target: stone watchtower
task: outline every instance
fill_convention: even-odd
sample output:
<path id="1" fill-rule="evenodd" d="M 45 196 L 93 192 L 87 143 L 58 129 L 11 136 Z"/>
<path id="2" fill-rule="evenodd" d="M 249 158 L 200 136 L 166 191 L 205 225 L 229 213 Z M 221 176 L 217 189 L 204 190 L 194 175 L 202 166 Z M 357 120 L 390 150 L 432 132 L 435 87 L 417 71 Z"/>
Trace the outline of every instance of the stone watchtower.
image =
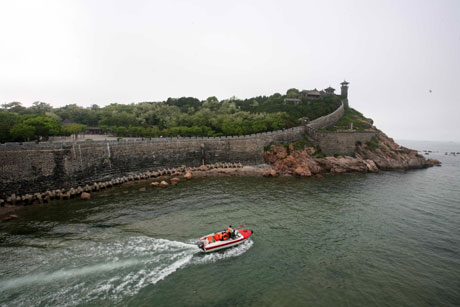
<path id="1" fill-rule="evenodd" d="M 350 83 L 344 80 L 341 84 L 341 95 L 343 98 L 345 104 L 348 108 L 348 84 Z"/>

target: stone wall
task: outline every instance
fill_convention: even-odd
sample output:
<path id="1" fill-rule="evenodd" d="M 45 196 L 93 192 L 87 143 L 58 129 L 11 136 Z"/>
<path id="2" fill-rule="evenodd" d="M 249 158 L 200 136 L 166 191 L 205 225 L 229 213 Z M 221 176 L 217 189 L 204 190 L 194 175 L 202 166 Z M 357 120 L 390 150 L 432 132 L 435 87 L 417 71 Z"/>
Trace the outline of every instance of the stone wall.
<path id="1" fill-rule="evenodd" d="M 337 154 L 342 155 L 353 155 L 354 153 L 357 142 L 366 143 L 373 137 L 378 135 L 378 132 L 368 131 L 360 132 L 354 131 L 332 132 L 322 132 L 318 129 L 326 128 L 334 125 L 345 113 L 345 104 L 348 104 L 348 100 L 342 100 L 341 105 L 338 109 L 333 112 L 312 121 L 305 128 L 306 133 L 315 146 L 319 147 L 325 155 L 333 155 Z"/>
<path id="2" fill-rule="evenodd" d="M 378 132 L 368 131 L 361 132 L 349 131 L 343 132 L 318 132 L 316 145 L 320 147 L 322 152 L 326 155 L 332 155 L 336 154 L 345 155 L 353 155 L 355 151 L 356 143 L 358 142 L 365 143 L 371 140 L 373 136 L 378 136 Z"/>
<path id="3" fill-rule="evenodd" d="M 40 192 L 50 189 L 73 187 L 135 172 L 182 166 L 196 166 L 220 162 L 240 162 L 246 165 L 254 165 L 264 163 L 263 148 L 273 142 L 280 143 L 294 142 L 303 136 L 305 127 L 295 127 L 295 128 L 243 136 L 208 138 L 195 137 L 189 138 L 163 138 L 112 141 L 53 143 L 9 143 L 0 145 L 0 198 L 5 198 L 13 193 L 20 194 Z"/>
<path id="4" fill-rule="evenodd" d="M 344 106 L 344 102 L 342 101 L 340 106 L 333 112 L 327 115 L 323 116 L 311 121 L 308 125 L 308 127 L 315 129 L 327 128 L 328 127 L 332 126 L 343 116 L 345 111 Z"/>

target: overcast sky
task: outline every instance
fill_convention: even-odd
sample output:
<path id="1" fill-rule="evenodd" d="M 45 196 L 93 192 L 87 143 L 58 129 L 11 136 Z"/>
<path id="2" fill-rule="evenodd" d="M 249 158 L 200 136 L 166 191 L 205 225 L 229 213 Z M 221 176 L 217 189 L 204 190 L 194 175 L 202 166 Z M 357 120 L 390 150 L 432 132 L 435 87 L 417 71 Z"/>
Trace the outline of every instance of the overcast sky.
<path id="1" fill-rule="evenodd" d="M 337 1 L 203 0 L 133 1 L 82 1 L 0 0 L 0 104 L 18 100 L 28 107 L 35 101 L 43 101 L 58 107 L 74 103 L 83 106 L 165 100 L 169 97 L 193 96 L 202 99 L 216 95 L 220 100 L 231 97 L 248 98 L 258 95 L 270 95 L 276 92 L 284 93 L 290 88 L 306 89 L 332 87 L 340 89 L 339 83 L 345 79 L 350 82 L 349 97 L 350 105 L 373 119 L 377 127 L 396 139 L 460 141 L 460 0 Z"/>

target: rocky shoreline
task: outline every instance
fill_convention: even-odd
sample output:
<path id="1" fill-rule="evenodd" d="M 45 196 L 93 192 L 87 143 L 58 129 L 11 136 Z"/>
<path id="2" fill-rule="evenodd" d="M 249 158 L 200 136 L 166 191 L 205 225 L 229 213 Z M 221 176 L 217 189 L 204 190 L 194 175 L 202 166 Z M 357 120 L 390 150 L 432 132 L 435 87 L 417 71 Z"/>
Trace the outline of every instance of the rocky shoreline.
<path id="1" fill-rule="evenodd" d="M 288 146 L 278 146 L 272 145 L 269 152 L 265 152 L 265 159 L 272 167 L 266 169 L 264 176 L 268 177 L 273 176 L 299 176 L 308 177 L 316 175 L 319 178 L 322 174 L 349 173 L 359 173 L 378 172 L 382 170 L 399 170 L 418 169 L 442 165 L 438 160 L 430 159 L 426 159 L 415 150 L 410 149 L 400 146 L 394 142 L 394 140 L 381 133 L 377 139 L 371 144 L 356 144 L 355 157 L 347 156 L 324 157 L 313 147 L 308 147 L 301 150 L 295 150 L 292 144 Z"/>
<path id="2" fill-rule="evenodd" d="M 194 167 L 183 166 L 178 168 L 142 172 L 88 185 L 75 187 L 68 189 L 57 189 L 23 195 L 11 195 L 5 200 L 0 198 L 0 221 L 7 221 L 18 217 L 17 210 L 33 204 L 45 204 L 57 200 L 63 200 L 75 198 L 90 199 L 91 194 L 114 186 L 127 184 L 138 181 L 150 181 L 151 188 L 173 186 L 184 180 L 195 178 L 226 176 L 262 176 L 269 177 L 288 176 L 311 177 L 321 178 L 326 174 L 355 173 L 374 173 L 383 170 L 404 170 L 425 168 L 441 164 L 438 160 L 426 159 L 415 151 L 398 145 L 393 140 L 382 133 L 373 144 L 356 144 L 355 157 L 347 156 L 324 157 L 313 147 L 307 147 L 296 151 L 291 143 L 289 146 L 277 145 L 272 145 L 269 151 L 265 152 L 265 160 L 267 164 L 256 166 L 244 166 L 240 163 L 219 163 Z"/>

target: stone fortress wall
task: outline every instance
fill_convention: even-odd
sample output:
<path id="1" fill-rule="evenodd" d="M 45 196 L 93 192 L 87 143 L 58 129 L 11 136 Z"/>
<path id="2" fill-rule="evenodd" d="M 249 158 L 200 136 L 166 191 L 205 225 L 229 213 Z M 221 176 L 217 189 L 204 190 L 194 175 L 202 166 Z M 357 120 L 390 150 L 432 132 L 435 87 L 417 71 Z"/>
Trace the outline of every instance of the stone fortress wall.
<path id="1" fill-rule="evenodd" d="M 371 140 L 374 136 L 378 136 L 378 132 L 372 131 L 360 131 L 362 132 L 352 131 L 331 132 L 325 131 L 318 131 L 318 129 L 326 128 L 334 125 L 345 113 L 345 105 L 348 105 L 348 101 L 345 99 L 341 101 L 341 106 L 331 113 L 314 120 L 309 123 L 306 128 L 306 133 L 315 146 L 319 147 L 325 155 L 332 155 L 336 154 L 345 155 L 353 155 L 357 142 L 365 143 Z"/>
<path id="2" fill-rule="evenodd" d="M 313 129 L 317 129 L 326 128 L 332 126 L 344 115 L 345 111 L 345 103 L 342 99 L 340 106 L 333 112 L 327 115 L 318 118 L 309 122 L 307 126 Z"/>
<path id="3" fill-rule="evenodd" d="M 135 172 L 177 167 L 185 165 L 190 167 L 221 162 L 239 162 L 245 165 L 255 165 L 264 163 L 264 147 L 272 143 L 287 143 L 296 141 L 304 136 L 305 127 L 300 126 L 294 128 L 250 135 L 229 137 L 203 137 L 163 138 L 111 141 L 55 143 L 9 143 L 0 145 L 0 199 L 15 193 L 22 194 L 43 191 L 48 189 L 65 188 L 88 184 L 97 181 L 101 181 Z"/>

